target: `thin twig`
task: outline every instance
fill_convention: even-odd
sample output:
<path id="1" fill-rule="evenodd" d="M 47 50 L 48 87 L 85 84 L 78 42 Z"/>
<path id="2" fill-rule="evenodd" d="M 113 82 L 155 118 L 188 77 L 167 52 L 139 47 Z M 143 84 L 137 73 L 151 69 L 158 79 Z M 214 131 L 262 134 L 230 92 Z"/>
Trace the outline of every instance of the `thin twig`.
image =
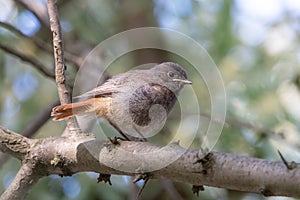
<path id="1" fill-rule="evenodd" d="M 32 7 L 32 3 L 29 1 L 17 0 L 13 0 L 24 8 L 30 11 L 38 20 L 43 27 L 49 29 L 49 25 L 47 21 L 45 20 L 47 19 L 43 19 L 34 7 Z"/>
<path id="2" fill-rule="evenodd" d="M 50 24 L 51 30 L 53 34 L 53 44 L 55 63 L 55 74 L 59 97 L 61 104 L 66 104 L 70 103 L 70 98 L 69 93 L 65 84 L 66 80 L 65 77 L 65 73 L 64 52 L 63 42 L 62 38 L 61 29 L 59 22 L 56 4 L 54 0 L 47 0 L 47 4 L 50 21 Z"/>
<path id="3" fill-rule="evenodd" d="M 149 178 L 146 178 L 143 183 L 143 184 L 139 190 L 137 194 L 136 199 L 137 200 L 141 197 L 141 194 L 149 180 Z"/>
<path id="4" fill-rule="evenodd" d="M 0 49 L 21 59 L 22 60 L 31 64 L 37 69 L 41 72 L 46 76 L 52 78 L 54 78 L 54 73 L 47 68 L 43 63 L 36 59 L 28 55 L 26 55 L 17 50 L 10 47 L 6 45 L 0 43 Z"/>
<path id="5" fill-rule="evenodd" d="M 26 137 L 31 137 L 47 122 L 50 118 L 50 114 L 53 107 L 58 105 L 59 103 L 59 101 L 57 99 L 56 101 L 52 103 L 49 105 L 37 115 L 36 116 L 31 122 L 27 124 L 27 125 L 20 134 Z"/>
<path id="6" fill-rule="evenodd" d="M 284 157 L 279 150 L 277 150 L 280 157 L 283 162 L 287 168 L 288 170 L 292 170 L 296 168 L 297 168 L 297 163 L 295 161 L 291 161 L 289 164 L 288 162 Z"/>
<path id="7" fill-rule="evenodd" d="M 0 21 L 0 26 L 14 33 L 16 36 L 27 39 L 33 42 L 39 49 L 49 53 L 53 54 L 53 50 L 51 46 L 47 43 L 40 39 L 35 37 L 31 37 L 24 34 L 19 30 L 10 24 L 9 23 L 1 22 Z M 64 57 L 66 60 L 67 61 L 75 65 L 75 66 L 78 70 L 80 66 L 82 62 L 83 62 L 81 58 L 77 56 L 65 51 L 64 53 Z"/>
<path id="8" fill-rule="evenodd" d="M 55 0 L 47 0 L 47 5 L 50 22 L 50 27 L 53 34 L 53 44 L 55 63 L 55 73 L 56 81 L 59 97 L 61 104 L 67 104 L 71 102 L 71 99 L 68 91 L 66 85 L 65 73 L 64 52 L 62 35 L 61 31 L 61 27 L 59 21 L 57 8 Z M 76 133 L 80 130 L 77 121 L 75 117 L 71 117 L 73 118 L 67 120 L 67 126 L 69 131 L 64 132 L 67 134 L 72 134 Z"/>
<path id="9" fill-rule="evenodd" d="M 5 22 L 0 21 L 0 26 L 12 32 L 19 37 L 21 37 L 30 38 L 30 37 L 24 34 L 19 30 L 10 24 Z M 33 40 L 32 38 L 31 40 Z"/>

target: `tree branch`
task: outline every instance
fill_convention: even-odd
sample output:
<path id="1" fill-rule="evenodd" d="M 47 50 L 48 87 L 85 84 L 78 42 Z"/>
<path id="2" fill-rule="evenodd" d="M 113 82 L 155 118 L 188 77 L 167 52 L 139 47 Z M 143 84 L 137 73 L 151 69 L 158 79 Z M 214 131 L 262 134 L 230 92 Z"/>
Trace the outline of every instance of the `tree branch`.
<path id="1" fill-rule="evenodd" d="M 0 198 L 4 200 L 9 200 L 24 199 L 26 196 L 28 192 L 32 187 L 32 186 L 36 184 L 38 180 L 42 177 L 42 174 L 38 174 L 31 162 L 27 162 L 29 163 L 22 164 L 22 165 L 13 181 L 5 192 L 2 194 Z"/>
<path id="2" fill-rule="evenodd" d="M 70 103 L 70 98 L 69 93 L 65 84 L 66 80 L 65 79 L 65 72 L 64 53 L 62 36 L 61 32 L 61 28 L 59 24 L 59 22 L 56 5 L 54 0 L 47 0 L 47 6 L 50 20 L 50 24 L 51 30 L 53 34 L 53 44 L 55 63 L 55 74 L 59 97 L 61 104 L 66 104 Z"/>
<path id="3" fill-rule="evenodd" d="M 4 152 L 2 153 L 7 153 L 19 159 L 23 159 L 30 147 L 31 141 L 31 140 L 18 134 L 8 130 L 2 127 L 0 127 L 0 151 Z"/>
<path id="4" fill-rule="evenodd" d="M 32 65 L 43 74 L 48 77 L 53 78 L 54 78 L 54 76 L 53 72 L 48 69 L 45 65 L 38 60 L 30 56 L 24 54 L 17 50 L 5 45 L 0 43 L 0 49 L 1 49 L 6 52 L 15 56 L 26 62 L 30 63 Z"/>
<path id="5" fill-rule="evenodd" d="M 53 107 L 59 104 L 59 101 L 57 100 L 55 101 L 49 105 L 43 110 L 29 123 L 27 125 L 23 130 L 20 134 L 26 137 L 30 137 L 34 134 L 49 120 L 51 111 Z"/>
<path id="6" fill-rule="evenodd" d="M 22 53 L 21 52 L 6 45 L 0 43 L 0 49 L 1 49 L 6 52 L 21 59 L 23 61 L 29 63 L 39 71 L 47 77 L 52 78 L 50 79 L 55 79 L 55 76 L 51 69 L 50 71 L 42 62 L 41 62 L 33 57 L 30 56 Z M 73 87 L 73 83 L 70 83 L 69 81 L 68 85 L 71 89 Z"/>
<path id="7" fill-rule="evenodd" d="M 50 117 L 50 114 L 53 107 L 59 104 L 59 101 L 56 101 L 49 105 L 43 110 L 25 127 L 21 133 L 21 135 L 25 136 L 30 138 L 33 135 L 47 122 Z M 6 154 L 0 153 L 0 168 L 3 166 L 10 157 Z"/>
<path id="8" fill-rule="evenodd" d="M 43 41 L 38 38 L 34 37 L 30 37 L 24 34 L 19 30 L 10 24 L 4 22 L 0 22 L 0 26 L 1 26 L 10 31 L 17 35 L 16 36 L 24 38 L 29 40 L 33 42 L 39 49 L 52 54 L 53 53 L 53 49 L 50 46 L 50 45 Z M 80 66 L 82 62 L 83 62 L 81 58 L 77 56 L 65 51 L 64 54 L 64 56 L 66 60 L 67 61 L 74 64 L 77 69 L 79 69 Z"/>
<path id="9" fill-rule="evenodd" d="M 94 136 L 82 134 L 75 137 L 54 137 L 38 139 L 30 139 L 0 127 L 0 151 L 11 155 L 22 160 L 22 166 L 17 174 L 15 178 L 6 191 L 2 194 L 1 199 L 22 199 L 33 185 L 42 177 L 51 174 L 56 174 L 65 176 L 74 174 L 78 172 L 91 171 L 98 172 L 102 174 L 114 174 L 136 176 L 142 174 L 154 179 L 168 179 L 198 185 L 205 185 L 241 191 L 259 193 L 266 196 L 281 196 L 300 197 L 300 165 L 295 163 L 293 169 L 287 169 L 287 166 L 282 162 L 276 162 L 260 159 L 230 154 L 214 152 L 207 155 L 202 159 L 199 159 L 199 150 L 185 149 L 174 143 L 161 147 L 145 142 L 121 141 L 117 140 L 116 145 L 109 142 L 95 140 Z M 65 104 L 70 102 L 70 98 L 65 83 L 65 69 L 63 51 L 63 44 L 60 27 L 57 14 L 57 10 L 54 0 L 47 0 L 51 29 L 53 33 L 53 41 L 56 71 L 55 72 L 57 85 L 61 104 Z M 67 121 L 68 128 L 72 133 L 72 128 L 78 128 L 76 121 Z M 17 53 L 14 50 L 10 52 L 19 57 Z M 11 48 L 4 48 L 8 53 Z M 165 163 L 174 158 L 173 162 Z M 156 167 L 162 165 L 161 169 Z M 24 2 L 20 0 L 17 2 Z"/>
<path id="10" fill-rule="evenodd" d="M 145 174 L 154 179 L 166 179 L 198 185 L 203 185 L 223 188 L 240 191 L 258 193 L 267 196 L 279 196 L 300 197 L 300 167 L 297 163 L 294 169 L 288 170 L 283 162 L 276 162 L 244 156 L 225 153 L 212 152 L 203 159 L 199 161 L 198 150 L 185 149 L 174 143 L 161 147 L 145 142 L 121 141 L 116 145 L 109 142 L 95 140 L 92 135 L 86 135 L 82 134 L 77 137 L 54 137 L 36 140 L 26 139 L 21 135 L 17 136 L 2 128 L 0 140 L 3 147 L 3 140 L 7 141 L 6 137 L 13 139 L 10 135 L 14 135 L 15 141 L 29 140 L 30 145 L 17 145 L 21 142 L 16 143 L 13 149 L 14 144 L 10 144 L 7 152 L 20 159 L 25 158 L 25 160 L 34 160 L 40 164 L 39 169 L 47 174 L 70 175 L 80 172 L 91 171 L 98 172 L 102 174 L 113 174 L 134 176 L 138 174 Z M 157 168 L 158 165 L 163 164 L 178 155 L 182 155 L 172 162 L 161 168 Z M 6 148 L 0 148 L 2 152 Z"/>
<path id="11" fill-rule="evenodd" d="M 56 5 L 55 0 L 47 0 L 47 4 L 48 12 L 50 20 L 50 27 L 53 34 L 53 44 L 55 63 L 55 73 L 56 81 L 59 97 L 61 104 L 67 104 L 71 102 L 70 96 L 66 86 L 65 71 L 64 55 L 63 42 L 60 23 L 59 22 L 58 13 Z M 64 133 L 71 134 L 75 134 L 80 131 L 77 121 L 75 117 L 71 117 L 73 118 L 67 120 L 67 127 L 69 131 L 68 131 Z"/>
<path id="12" fill-rule="evenodd" d="M 20 0 L 13 0 L 17 3 L 23 7 L 31 12 L 39 21 L 42 26 L 47 29 L 49 28 L 49 25 L 47 20 L 44 16 L 44 19 L 41 15 L 42 12 L 38 12 L 38 10 L 31 5 L 35 5 L 33 4 L 37 2 L 26 1 Z"/>

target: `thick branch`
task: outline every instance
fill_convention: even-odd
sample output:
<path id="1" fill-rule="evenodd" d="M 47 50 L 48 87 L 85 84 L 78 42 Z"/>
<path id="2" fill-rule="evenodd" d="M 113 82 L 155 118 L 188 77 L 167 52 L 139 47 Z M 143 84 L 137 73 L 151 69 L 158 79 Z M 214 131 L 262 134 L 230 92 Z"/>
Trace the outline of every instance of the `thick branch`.
<path id="1" fill-rule="evenodd" d="M 211 160 L 206 163 L 202 161 L 198 162 L 198 151 L 184 149 L 176 144 L 172 144 L 163 148 L 152 145 L 148 143 L 128 142 L 123 141 L 120 146 L 112 148 L 104 147 L 97 152 L 92 152 L 98 156 L 100 162 L 112 167 L 116 168 L 120 166 L 125 170 L 135 170 L 141 172 L 146 172 L 157 167 L 157 165 L 168 161 L 172 156 L 183 155 L 165 167 L 150 173 L 153 178 L 162 178 L 199 185 L 204 185 L 225 188 L 233 190 L 249 192 L 260 193 L 266 196 L 285 196 L 300 197 L 300 168 L 299 164 L 294 170 L 288 170 L 283 162 L 276 162 L 243 156 L 214 152 Z M 91 153 L 91 146 L 98 146 L 96 141 L 91 141 L 89 145 L 84 144 Z M 114 170 L 102 172 L 99 166 L 96 172 L 105 173 L 114 173 Z M 149 152 L 155 152 L 153 157 L 146 154 Z M 122 174 L 128 174 L 123 172 Z"/>
<path id="2" fill-rule="evenodd" d="M 199 185 L 204 185 L 224 188 L 241 191 L 258 193 L 268 196 L 281 196 L 300 197 L 300 166 L 296 164 L 292 170 L 288 170 L 286 166 L 283 162 L 276 162 L 243 156 L 214 152 L 203 159 L 199 160 L 199 150 L 194 150 L 184 149 L 175 143 L 162 147 L 145 142 L 120 141 L 117 145 L 107 142 L 95 140 L 93 136 L 81 134 L 76 137 L 62 137 L 41 139 L 37 140 L 25 139 L 21 136 L 2 129 L 0 136 L 1 146 L 0 150 L 10 153 L 18 158 L 22 159 L 24 154 L 27 153 L 25 157 L 27 161 L 36 160 L 40 167 L 35 170 L 48 174 L 71 175 L 78 172 L 91 171 L 98 172 L 104 174 L 114 174 L 135 176 L 137 174 L 147 174 L 151 178 L 162 179 L 166 179 Z M 19 141 L 14 143 L 2 141 Z"/>
<path id="3" fill-rule="evenodd" d="M 47 5 L 50 22 L 50 27 L 53 34 L 53 46 L 54 50 L 55 66 L 55 74 L 59 97 L 61 104 L 67 104 L 71 102 L 70 96 L 66 86 L 65 72 L 64 53 L 63 42 L 60 23 L 59 22 L 58 13 L 56 5 L 55 0 L 47 0 Z M 67 120 L 67 127 L 69 131 L 65 133 L 71 134 L 75 133 L 75 134 L 80 130 L 78 124 L 75 117 L 72 118 Z"/>

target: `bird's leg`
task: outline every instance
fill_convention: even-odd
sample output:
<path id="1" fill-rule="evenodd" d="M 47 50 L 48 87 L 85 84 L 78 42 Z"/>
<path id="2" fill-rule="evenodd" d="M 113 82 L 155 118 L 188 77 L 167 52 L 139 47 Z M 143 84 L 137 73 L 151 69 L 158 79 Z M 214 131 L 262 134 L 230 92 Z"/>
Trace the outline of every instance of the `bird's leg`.
<path id="1" fill-rule="evenodd" d="M 125 141 L 131 141 L 126 134 L 124 134 L 118 126 L 113 123 L 108 119 L 107 119 L 111 126 L 113 126 L 119 133 L 120 134 L 125 138 L 117 137 L 114 138 L 119 139 Z"/>

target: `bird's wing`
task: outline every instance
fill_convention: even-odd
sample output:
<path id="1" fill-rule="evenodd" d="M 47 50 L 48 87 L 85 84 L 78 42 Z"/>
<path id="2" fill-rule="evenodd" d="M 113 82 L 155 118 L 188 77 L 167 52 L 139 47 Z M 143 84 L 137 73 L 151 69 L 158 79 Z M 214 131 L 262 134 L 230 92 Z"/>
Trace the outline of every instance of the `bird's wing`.
<path id="1" fill-rule="evenodd" d="M 121 86 L 125 84 L 124 83 L 128 82 L 128 79 L 132 79 L 132 78 L 134 75 L 134 71 L 132 70 L 133 71 L 128 71 L 128 72 L 116 75 L 109 79 L 101 85 L 81 95 L 74 97 L 74 99 L 86 98 L 85 99 L 96 97 L 104 97 L 111 96 L 115 93 L 121 92 L 122 88 Z"/>

